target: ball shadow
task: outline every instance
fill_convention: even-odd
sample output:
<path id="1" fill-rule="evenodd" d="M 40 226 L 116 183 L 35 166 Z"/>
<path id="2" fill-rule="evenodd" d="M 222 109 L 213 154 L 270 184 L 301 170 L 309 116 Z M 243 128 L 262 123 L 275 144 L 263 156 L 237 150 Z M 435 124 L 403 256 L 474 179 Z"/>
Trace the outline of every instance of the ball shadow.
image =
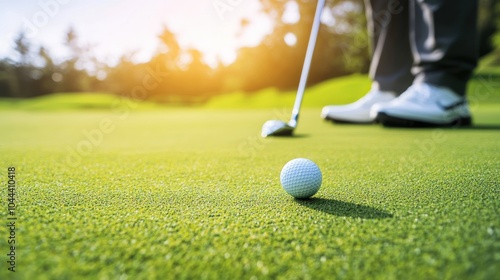
<path id="1" fill-rule="evenodd" d="M 391 213 L 368 206 L 335 200 L 334 199 L 316 198 L 312 198 L 303 200 L 299 199 L 294 200 L 299 204 L 314 210 L 323 212 L 332 215 L 368 219 L 379 219 L 392 218 L 393 216 Z"/>
<path id="2" fill-rule="evenodd" d="M 308 138 L 311 136 L 308 134 L 301 134 L 303 133 L 297 134 L 295 133 L 291 135 L 274 135 L 271 137 L 278 139 L 293 139 L 291 140 L 298 138 Z"/>

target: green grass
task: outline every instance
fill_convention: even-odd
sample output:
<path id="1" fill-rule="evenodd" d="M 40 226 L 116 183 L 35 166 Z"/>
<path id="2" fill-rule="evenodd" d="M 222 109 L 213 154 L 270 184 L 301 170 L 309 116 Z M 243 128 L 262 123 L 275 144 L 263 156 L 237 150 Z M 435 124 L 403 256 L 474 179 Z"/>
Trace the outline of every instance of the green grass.
<path id="1" fill-rule="evenodd" d="M 18 185 L 17 279 L 388 279 L 494 279 L 499 273 L 500 252 L 499 223 L 500 195 L 500 105 L 494 83 L 475 81 L 472 97 L 476 127 L 468 129 L 387 129 L 377 126 L 332 125 L 319 120 L 320 107 L 306 106 L 295 138 L 261 139 L 259 134 L 262 123 L 268 119 L 289 117 L 288 104 L 282 104 L 276 109 L 177 109 L 131 110 L 128 115 L 108 110 L 30 110 L 22 108 L 0 111 L 0 166 L 6 183 L 7 166 L 15 166 Z M 304 156 L 316 162 L 323 172 L 323 186 L 312 200 L 296 201 L 283 191 L 279 182 L 279 171 L 288 160 Z M 109 131 L 91 145 L 85 133 L 94 133 L 103 121 Z M 5 226 L 0 228 L 0 251 L 6 260 L 8 234 Z M 7 220 L 5 186 L 0 193 L 3 203 L 0 219 Z M 2 260 L 0 279 L 14 279 Z M 335 87 L 335 82 L 311 88 L 311 97 L 323 87 Z M 352 82 L 350 92 L 367 86 Z M 86 153 L 75 154 L 82 147 Z"/>
<path id="2" fill-rule="evenodd" d="M 160 104 L 149 101 L 140 100 L 136 102 L 133 100 L 103 92 L 99 93 L 86 92 L 82 93 L 59 93 L 37 98 L 21 100 L 0 98 L 0 110 L 50 111 L 93 110 L 108 110 L 121 111 L 129 109 L 136 111 L 148 111 L 154 109 L 162 110 L 175 108 L 180 106 Z M 370 88 L 370 81 L 367 76 L 356 74 L 326 81 L 313 86 L 307 89 L 303 102 L 302 107 L 307 108 L 319 108 L 327 104 L 345 104 L 355 101 L 365 94 Z M 250 94 L 243 92 L 235 92 L 222 94 L 211 99 L 205 104 L 192 106 L 219 110 L 224 109 L 260 109 L 289 108 L 294 104 L 296 90 L 282 92 L 274 88 L 269 88 Z M 468 96 L 472 105 L 479 103 L 500 103 L 500 67 L 482 67 L 485 69 L 477 74 L 475 78 L 469 83 Z"/>
<path id="3" fill-rule="evenodd" d="M 129 108 L 133 101 L 129 99 L 104 92 L 82 92 L 74 93 L 69 92 L 65 93 L 58 93 L 30 99 L 12 99 L 0 98 L 0 110 L 10 110 L 47 111 L 47 110 L 54 111 L 89 110 L 108 110 L 117 107 L 123 107 L 123 104 L 128 104 Z M 133 109 L 151 109 L 161 107 L 161 105 L 150 102 L 142 101 L 133 103 Z"/>

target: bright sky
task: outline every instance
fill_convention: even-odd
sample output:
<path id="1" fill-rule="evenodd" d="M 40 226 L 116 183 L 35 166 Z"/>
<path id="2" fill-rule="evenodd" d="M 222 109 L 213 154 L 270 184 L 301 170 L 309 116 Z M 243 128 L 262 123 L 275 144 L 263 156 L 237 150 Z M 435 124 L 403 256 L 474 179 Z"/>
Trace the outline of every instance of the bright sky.
<path id="1" fill-rule="evenodd" d="M 159 41 L 157 37 L 160 33 L 163 25 L 167 25 L 177 36 L 182 46 L 188 46 L 201 50 L 205 55 L 205 60 L 213 66 L 219 59 L 226 63 L 232 62 L 235 58 L 237 49 L 242 46 L 253 46 L 258 44 L 262 38 L 273 30 L 272 21 L 259 12 L 262 4 L 257 0 L 57 0 L 24 0 L 20 1 L 0 0 L 0 57 L 12 56 L 13 52 L 13 40 L 24 27 L 31 42 L 38 46 L 45 45 L 53 56 L 64 57 L 65 50 L 62 46 L 65 34 L 71 24 L 83 43 L 95 45 L 95 54 L 99 59 L 111 63 L 124 53 L 130 51 L 137 51 L 136 60 L 145 62 L 158 47 Z M 244 17 L 250 20 L 245 32 L 239 34 L 240 22 Z M 293 20 L 293 14 L 289 20 Z"/>

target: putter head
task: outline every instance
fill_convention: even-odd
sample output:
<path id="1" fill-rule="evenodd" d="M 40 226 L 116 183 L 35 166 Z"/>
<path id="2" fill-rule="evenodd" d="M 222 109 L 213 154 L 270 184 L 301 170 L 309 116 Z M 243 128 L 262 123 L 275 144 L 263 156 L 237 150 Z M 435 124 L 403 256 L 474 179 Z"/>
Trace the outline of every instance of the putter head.
<path id="1" fill-rule="evenodd" d="M 265 122 L 262 128 L 261 136 L 263 137 L 274 136 L 290 136 L 292 135 L 295 128 L 289 124 L 285 122 L 278 120 L 270 120 L 266 122 Z"/>

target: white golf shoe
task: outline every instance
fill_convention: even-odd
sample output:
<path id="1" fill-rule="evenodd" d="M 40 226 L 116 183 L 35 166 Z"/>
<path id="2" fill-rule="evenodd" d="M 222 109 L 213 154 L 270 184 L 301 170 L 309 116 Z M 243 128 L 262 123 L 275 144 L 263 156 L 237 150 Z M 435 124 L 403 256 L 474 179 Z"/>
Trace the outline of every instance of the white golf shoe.
<path id="1" fill-rule="evenodd" d="M 370 113 L 371 117 L 385 126 L 406 127 L 440 127 L 463 126 L 471 125 L 471 116 L 466 99 L 458 95 L 450 89 L 443 87 L 439 87 L 424 83 L 411 85 L 402 95 L 388 103 L 380 103 L 373 106 Z"/>
<path id="2" fill-rule="evenodd" d="M 370 116 L 370 111 L 372 106 L 377 103 L 384 102 L 388 102 L 396 98 L 396 94 L 393 92 L 379 90 L 377 86 L 374 86 L 365 96 L 353 103 L 345 105 L 339 105 L 325 106 L 322 110 L 321 116 L 323 119 L 332 121 L 336 123 L 354 123 L 365 124 L 374 122 L 374 118 Z"/>

